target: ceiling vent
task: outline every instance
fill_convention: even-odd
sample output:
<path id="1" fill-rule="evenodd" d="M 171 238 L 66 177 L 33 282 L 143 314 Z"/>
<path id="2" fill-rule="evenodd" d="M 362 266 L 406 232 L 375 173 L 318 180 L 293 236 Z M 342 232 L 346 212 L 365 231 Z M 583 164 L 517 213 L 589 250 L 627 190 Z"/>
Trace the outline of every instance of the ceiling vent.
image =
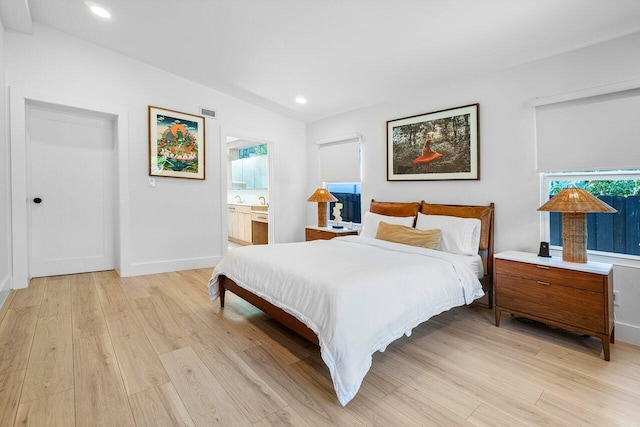
<path id="1" fill-rule="evenodd" d="M 214 119 L 217 118 L 217 114 L 215 110 L 201 107 L 200 110 L 201 115 Z"/>

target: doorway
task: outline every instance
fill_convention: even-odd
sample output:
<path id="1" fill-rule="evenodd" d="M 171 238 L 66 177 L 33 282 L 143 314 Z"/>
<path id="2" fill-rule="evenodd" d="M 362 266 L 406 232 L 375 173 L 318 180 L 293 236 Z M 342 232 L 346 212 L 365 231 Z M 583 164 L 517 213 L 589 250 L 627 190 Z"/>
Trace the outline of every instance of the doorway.
<path id="1" fill-rule="evenodd" d="M 226 140 L 227 183 L 225 194 L 226 198 L 228 221 L 228 237 L 227 248 L 231 249 L 238 246 L 261 244 L 267 244 L 273 240 L 273 226 L 271 188 L 271 178 L 272 146 L 269 142 L 235 136 L 227 135 Z"/>
<path id="2" fill-rule="evenodd" d="M 116 209 L 114 116 L 60 106 L 34 104 L 28 105 L 26 118 L 27 144 L 29 243 L 29 268 L 31 277 L 37 277 L 116 269 L 115 228 Z"/>

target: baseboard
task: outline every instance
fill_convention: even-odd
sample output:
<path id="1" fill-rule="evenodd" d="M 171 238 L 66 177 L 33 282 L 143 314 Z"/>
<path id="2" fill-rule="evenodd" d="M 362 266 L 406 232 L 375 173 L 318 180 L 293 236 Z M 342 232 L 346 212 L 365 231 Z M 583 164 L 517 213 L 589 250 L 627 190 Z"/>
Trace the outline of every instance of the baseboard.
<path id="1" fill-rule="evenodd" d="M 638 326 L 632 325 L 616 322 L 615 327 L 615 341 L 621 341 L 636 345 L 640 345 L 640 327 Z"/>
<path id="2" fill-rule="evenodd" d="M 4 304 L 10 292 L 11 288 L 11 277 L 7 275 L 0 283 L 0 308 Z"/>
<path id="3" fill-rule="evenodd" d="M 132 263 L 129 267 L 128 271 L 130 276 L 135 276 L 151 274 L 155 274 L 175 271 L 205 268 L 213 268 L 222 259 L 221 255 L 216 257 L 208 257 L 184 259 L 174 260 L 158 261 L 143 263 Z"/>

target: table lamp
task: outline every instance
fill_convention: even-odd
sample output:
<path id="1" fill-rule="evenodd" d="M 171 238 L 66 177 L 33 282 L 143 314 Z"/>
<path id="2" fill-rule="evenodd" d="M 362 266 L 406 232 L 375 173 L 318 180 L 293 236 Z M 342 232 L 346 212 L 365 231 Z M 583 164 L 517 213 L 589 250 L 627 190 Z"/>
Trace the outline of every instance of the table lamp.
<path id="1" fill-rule="evenodd" d="M 562 221 L 563 261 L 579 263 L 587 263 L 587 230 L 586 213 L 615 213 L 618 211 L 582 189 L 578 188 L 565 188 L 536 210 L 540 211 L 557 212 L 562 212 Z"/>
<path id="2" fill-rule="evenodd" d="M 338 200 L 328 190 L 324 188 L 318 188 L 311 196 L 308 200 L 310 202 L 318 202 L 318 227 L 327 227 L 327 202 L 333 202 Z"/>

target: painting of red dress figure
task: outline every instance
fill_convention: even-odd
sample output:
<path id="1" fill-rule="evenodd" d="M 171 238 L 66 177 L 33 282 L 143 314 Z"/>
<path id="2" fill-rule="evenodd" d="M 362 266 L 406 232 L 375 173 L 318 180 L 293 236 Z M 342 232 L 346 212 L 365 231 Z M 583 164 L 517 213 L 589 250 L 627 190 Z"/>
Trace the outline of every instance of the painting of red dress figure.
<path id="1" fill-rule="evenodd" d="M 393 120 L 387 122 L 387 181 L 434 180 L 453 180 L 464 179 L 475 180 L 479 179 L 479 137 L 478 133 L 479 113 L 479 104 L 465 106 Z"/>
<path id="2" fill-rule="evenodd" d="M 189 114 L 157 107 L 149 106 L 149 137 L 150 159 L 150 175 L 182 178 L 205 179 L 204 150 L 205 146 L 204 117 Z"/>

